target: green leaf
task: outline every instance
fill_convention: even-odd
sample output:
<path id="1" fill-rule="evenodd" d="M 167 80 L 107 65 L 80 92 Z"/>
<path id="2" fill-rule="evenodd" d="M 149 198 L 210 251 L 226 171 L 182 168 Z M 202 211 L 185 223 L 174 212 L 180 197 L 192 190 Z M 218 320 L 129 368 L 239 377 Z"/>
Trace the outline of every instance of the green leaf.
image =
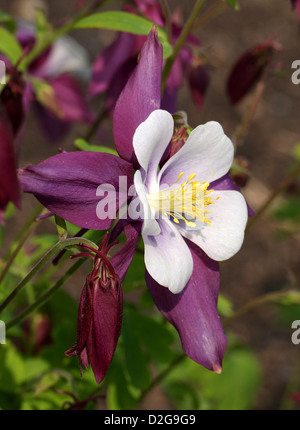
<path id="1" fill-rule="evenodd" d="M 230 317 L 233 313 L 233 306 L 232 302 L 225 297 L 223 295 L 219 294 L 218 301 L 218 310 L 219 314 L 226 317 Z"/>
<path id="2" fill-rule="evenodd" d="M 146 389 L 150 383 L 150 373 L 148 368 L 148 364 L 141 346 L 141 343 L 139 337 L 138 321 L 136 317 L 136 312 L 132 311 L 130 307 L 125 307 L 124 312 L 122 331 L 122 337 L 125 356 L 125 365 L 128 372 L 131 384 L 135 387 L 142 389 Z"/>
<path id="3" fill-rule="evenodd" d="M 0 52 L 1 52 L 10 59 L 13 64 L 15 64 L 21 56 L 22 54 L 22 49 L 19 43 L 14 36 L 9 31 L 2 27 L 0 27 Z"/>
<path id="4" fill-rule="evenodd" d="M 239 7 L 238 0 L 225 0 L 227 4 L 228 4 L 234 8 L 235 10 L 239 10 Z"/>
<path id="5" fill-rule="evenodd" d="M 123 32 L 126 32 L 138 35 L 148 35 L 153 27 L 153 22 L 143 17 L 131 13 L 120 11 L 108 11 L 106 12 L 97 13 L 84 18 L 76 24 L 75 28 L 80 29 L 92 28 L 105 29 Z M 167 40 L 167 36 L 165 30 L 159 27 L 158 28 L 158 37 L 163 46 L 164 58 L 165 59 L 171 56 L 172 52 L 172 47 Z"/>
<path id="6" fill-rule="evenodd" d="M 60 240 L 66 240 L 68 233 L 66 224 L 65 220 L 60 217 L 56 215 L 55 216 L 55 221 L 58 233 Z"/>
<path id="7" fill-rule="evenodd" d="M 3 23 L 11 33 L 14 33 L 16 29 L 16 25 L 13 17 L 10 15 L 6 13 L 1 10 L 0 11 L 0 23 Z"/>
<path id="8" fill-rule="evenodd" d="M 50 26 L 46 18 L 45 13 L 42 9 L 37 8 L 36 11 L 36 36 L 37 40 L 40 40 L 44 38 L 50 30 Z"/>
<path id="9" fill-rule="evenodd" d="M 86 140 L 82 139 L 76 139 L 74 143 L 75 147 L 80 150 L 83 151 L 87 151 L 98 152 L 109 153 L 118 156 L 118 154 L 116 150 L 115 149 L 104 146 L 99 145 L 90 145 Z"/>

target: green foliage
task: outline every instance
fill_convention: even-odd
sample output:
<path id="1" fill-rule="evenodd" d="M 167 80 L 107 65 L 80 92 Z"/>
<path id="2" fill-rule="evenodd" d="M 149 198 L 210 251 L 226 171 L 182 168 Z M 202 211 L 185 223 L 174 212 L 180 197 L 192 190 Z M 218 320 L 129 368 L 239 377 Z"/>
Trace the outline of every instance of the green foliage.
<path id="1" fill-rule="evenodd" d="M 0 11 L 0 23 L 4 24 L 8 30 L 12 33 L 14 33 L 16 29 L 16 24 L 14 19 L 12 16 L 1 10 Z"/>
<path id="2" fill-rule="evenodd" d="M 20 45 L 12 33 L 11 33 L 6 29 L 4 27 L 0 27 L 0 52 L 2 53 L 10 59 L 13 64 L 15 64 L 21 56 L 22 54 L 22 49 Z"/>
<path id="3" fill-rule="evenodd" d="M 74 28 L 80 29 L 93 28 L 113 30 L 121 32 L 126 32 L 138 35 L 148 35 L 152 28 L 153 22 L 143 17 L 126 12 L 120 11 L 108 11 L 91 15 L 79 21 Z M 171 56 L 172 52 L 172 47 L 167 40 L 167 36 L 165 30 L 159 27 L 158 28 L 158 36 L 161 43 L 162 43 L 164 55 L 164 60 Z"/>
<path id="4" fill-rule="evenodd" d="M 83 139 L 76 139 L 74 143 L 76 148 L 82 151 L 87 151 L 98 152 L 109 153 L 118 156 L 118 154 L 116 150 L 112 148 L 106 147 L 108 146 L 96 145 L 92 145 Z"/>
<path id="5" fill-rule="evenodd" d="M 198 364 L 187 358 L 175 369 L 171 372 L 164 385 L 168 396 L 173 402 L 176 409 L 202 409 L 225 410 L 241 410 L 253 408 L 261 381 L 261 373 L 260 366 L 255 356 L 250 350 L 236 345 L 228 351 L 224 359 L 222 374 L 218 375 L 198 365 Z"/>
<path id="6" fill-rule="evenodd" d="M 227 4 L 228 4 L 234 8 L 235 10 L 239 10 L 239 5 L 238 0 L 225 0 Z"/>

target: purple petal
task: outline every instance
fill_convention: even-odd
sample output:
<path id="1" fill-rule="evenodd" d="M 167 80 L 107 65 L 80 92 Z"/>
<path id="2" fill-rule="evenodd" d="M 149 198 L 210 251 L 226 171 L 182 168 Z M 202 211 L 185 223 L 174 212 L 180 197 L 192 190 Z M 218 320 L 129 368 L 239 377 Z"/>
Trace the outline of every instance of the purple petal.
<path id="1" fill-rule="evenodd" d="M 177 330 L 181 339 L 183 349 L 190 358 L 207 368 L 219 374 L 222 368 L 222 360 L 225 350 L 227 341 L 217 311 L 217 304 L 219 284 L 219 278 L 218 263 L 208 258 L 204 252 L 190 242 L 188 242 L 193 258 L 194 266 L 194 270 L 189 282 L 183 291 L 179 294 L 173 294 L 167 289 L 157 284 L 146 272 L 146 281 L 151 294 L 158 308 L 167 319 Z"/>
<path id="2" fill-rule="evenodd" d="M 135 70 L 129 79 L 117 102 L 114 113 L 114 135 L 116 147 L 120 156 L 124 159 L 133 163 L 136 168 L 138 168 L 138 163 L 134 154 L 132 141 L 136 128 L 144 121 L 145 121 L 152 111 L 160 108 L 161 79 L 162 65 L 162 46 L 158 40 L 157 33 L 155 26 L 151 31 L 142 49 L 139 62 Z"/>
<path id="3" fill-rule="evenodd" d="M 78 152 L 62 153 L 45 160 L 36 166 L 29 166 L 25 169 L 20 169 L 20 180 L 23 191 L 31 193 L 48 209 L 55 214 L 80 227 L 90 229 L 101 230 L 109 228 L 118 210 L 119 206 L 125 204 L 127 200 L 127 190 L 132 184 L 132 165 L 112 154 L 90 152 L 86 152 Z M 101 219 L 97 216 L 98 206 L 107 204 L 106 210 L 107 214 Z M 124 177 L 124 186 L 119 190 L 119 177 Z M 101 185 L 101 189 L 97 196 L 97 189 Z"/>
<path id="4" fill-rule="evenodd" d="M 135 222 L 131 224 L 123 225 L 129 222 L 126 220 L 119 221 L 112 234 L 111 242 L 119 235 L 123 229 L 126 236 L 126 242 L 123 246 L 110 260 L 113 266 L 121 281 L 124 279 L 130 264 L 134 255 L 135 250 L 141 231 L 142 226 L 142 222 Z"/>
<path id="5" fill-rule="evenodd" d="M 241 191 L 239 186 L 235 183 L 230 174 L 227 174 L 215 181 L 210 184 L 209 189 L 220 190 L 230 190 Z M 255 215 L 255 211 L 247 204 L 248 210 L 248 216 L 253 216 Z"/>
<path id="6" fill-rule="evenodd" d="M 95 61 L 92 68 L 92 76 L 89 91 L 91 95 L 96 95 L 105 91 L 112 85 L 116 84 L 114 74 L 119 71 L 128 60 L 137 55 L 137 36 L 127 33 L 121 33 L 115 42 L 106 48 Z"/>

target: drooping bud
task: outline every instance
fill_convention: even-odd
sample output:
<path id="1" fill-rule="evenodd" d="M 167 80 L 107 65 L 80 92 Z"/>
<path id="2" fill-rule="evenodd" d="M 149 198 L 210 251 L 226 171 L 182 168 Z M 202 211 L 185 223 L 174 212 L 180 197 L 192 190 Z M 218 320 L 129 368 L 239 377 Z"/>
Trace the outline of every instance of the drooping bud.
<path id="1" fill-rule="evenodd" d="M 194 101 L 199 109 L 201 109 L 203 105 L 205 95 L 209 85 L 210 80 L 207 68 L 202 62 L 203 61 L 199 58 L 194 57 L 191 62 L 191 64 L 188 73 L 188 80 L 192 96 Z"/>
<path id="2" fill-rule="evenodd" d="M 242 55 L 231 70 L 227 84 L 227 93 L 232 104 L 236 103 L 244 97 L 262 75 L 263 72 L 268 65 L 274 52 L 281 50 L 281 46 L 273 40 L 267 40 L 266 42 L 253 46 Z"/>
<path id="3" fill-rule="evenodd" d="M 89 253 L 82 253 L 72 257 L 90 257 L 94 259 L 94 267 L 91 273 L 87 277 L 86 282 L 81 295 L 78 314 L 77 329 L 77 341 L 75 345 L 65 353 L 68 357 L 76 355 L 79 357 L 80 369 L 82 369 L 82 364 L 87 368 L 90 363 L 98 385 L 104 379 L 114 354 L 121 331 L 123 307 L 123 300 L 121 284 L 120 280 L 107 256 L 109 250 L 115 243 L 107 247 L 108 239 L 107 234 L 97 250 L 82 244 L 81 246 L 87 250 L 96 253 L 95 258 Z"/>
<path id="4" fill-rule="evenodd" d="M 10 122 L 11 128 L 15 137 L 16 137 L 22 125 L 24 118 L 23 100 L 25 85 L 23 78 L 21 73 L 14 69 L 12 69 L 10 78 L 0 95 L 0 103 L 3 107 L 8 120 Z"/>
<path id="5" fill-rule="evenodd" d="M 9 124 L 9 121 L 3 108 L 0 104 L 0 224 L 3 224 L 3 216 L 8 202 L 14 202 L 15 206 L 20 207 L 20 195 L 16 169 L 15 153 L 12 130 Z"/>

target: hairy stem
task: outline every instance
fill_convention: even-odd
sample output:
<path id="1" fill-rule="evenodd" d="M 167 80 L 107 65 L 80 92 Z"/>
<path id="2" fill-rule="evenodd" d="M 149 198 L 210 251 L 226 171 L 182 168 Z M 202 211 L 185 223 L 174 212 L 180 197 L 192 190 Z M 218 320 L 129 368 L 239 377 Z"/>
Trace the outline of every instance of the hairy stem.
<path id="1" fill-rule="evenodd" d="M 12 327 L 19 323 L 41 306 L 64 284 L 66 280 L 70 278 L 84 262 L 86 260 L 78 260 L 55 284 L 44 293 L 33 303 L 13 319 L 6 324 L 6 328 L 7 330 Z M 82 243 L 82 237 L 81 240 Z"/>
<path id="2" fill-rule="evenodd" d="M 289 295 L 291 292 L 291 290 L 284 290 L 286 291 L 282 291 L 270 293 L 266 294 L 254 299 L 251 301 L 247 303 L 239 309 L 232 315 L 224 319 L 222 324 L 225 329 L 232 321 L 250 311 L 258 306 L 269 302 L 273 302 L 284 297 Z"/>
<path id="3" fill-rule="evenodd" d="M 67 239 L 59 242 L 50 249 L 35 265 L 27 275 L 16 287 L 9 295 L 0 306 L 0 312 L 2 312 L 16 296 L 26 285 L 45 264 L 58 252 L 65 248 L 77 245 L 83 243 L 93 247 L 93 248 L 97 249 L 97 245 L 93 244 L 95 243 L 85 238 L 73 238 Z"/>
<path id="4" fill-rule="evenodd" d="M 0 276 L 0 284 L 1 284 L 17 256 L 29 237 L 35 229 L 38 223 L 37 219 L 35 218 L 38 216 L 42 213 L 43 209 L 40 205 L 34 212 L 34 215 L 30 217 L 30 221 L 25 224 L 22 230 L 18 235 L 16 240 L 18 240 L 18 243 L 16 247 L 9 257 L 8 255 L 7 257 L 8 259 L 6 264 Z"/>

